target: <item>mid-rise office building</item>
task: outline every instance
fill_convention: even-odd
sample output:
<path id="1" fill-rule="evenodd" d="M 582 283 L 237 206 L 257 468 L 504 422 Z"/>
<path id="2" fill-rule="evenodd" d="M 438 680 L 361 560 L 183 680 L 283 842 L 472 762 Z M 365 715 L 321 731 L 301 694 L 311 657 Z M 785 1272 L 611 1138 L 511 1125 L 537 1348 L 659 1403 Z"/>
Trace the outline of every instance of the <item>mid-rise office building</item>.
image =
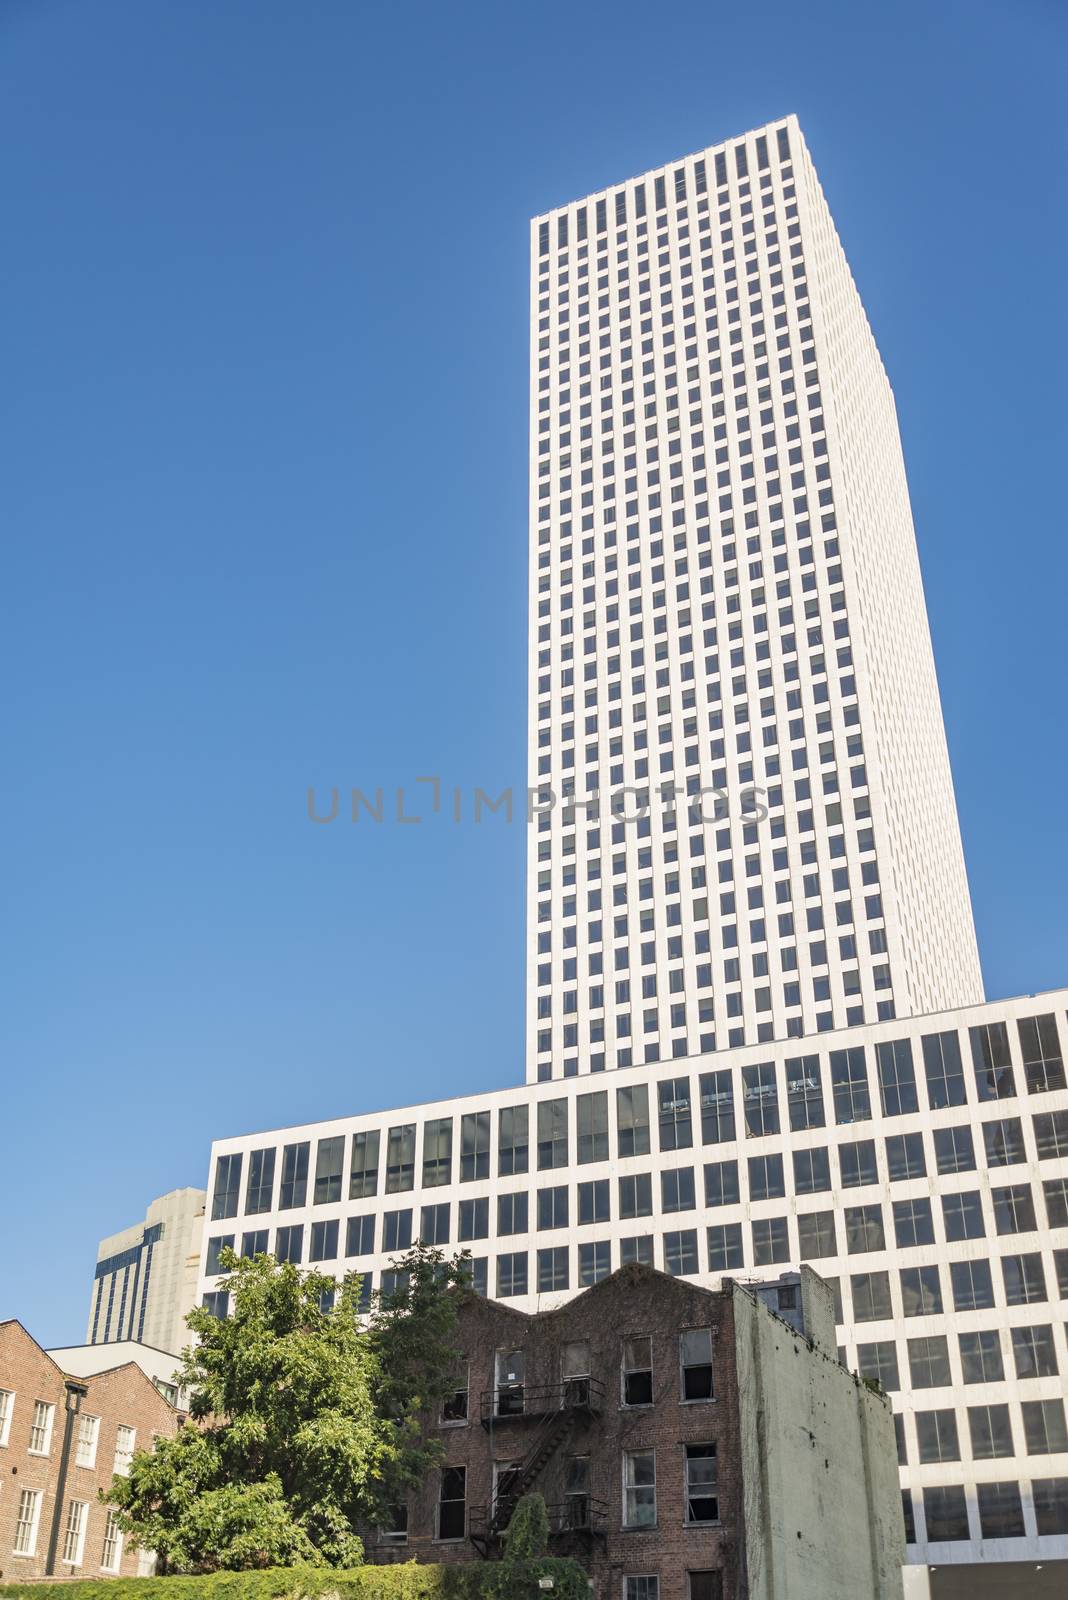
<path id="1" fill-rule="evenodd" d="M 99 1244 L 85 1341 L 91 1345 L 131 1340 L 167 1352 L 180 1352 L 189 1340 L 184 1317 L 196 1302 L 205 1202 L 204 1190 L 184 1187 L 159 1197 L 148 1206 L 144 1220 L 103 1240 Z"/>
<path id="2" fill-rule="evenodd" d="M 530 783 L 546 792 L 530 833 L 528 1054 L 526 1086 L 215 1143 L 200 1292 L 222 1314 L 217 1261 L 222 1244 L 364 1275 L 365 1292 L 390 1285 L 391 1259 L 415 1237 L 472 1252 L 476 1285 L 527 1313 L 553 1307 L 632 1260 L 708 1284 L 812 1261 L 833 1286 L 842 1360 L 893 1395 L 913 1592 L 969 1562 L 969 1594 L 1034 1592 L 1068 1571 L 1068 1488 L 1063 1372 L 1068 1371 L 1068 1098 L 1064 1062 L 1068 991 L 985 1003 L 892 395 L 806 148 L 792 118 L 536 218 L 533 229 Z"/>

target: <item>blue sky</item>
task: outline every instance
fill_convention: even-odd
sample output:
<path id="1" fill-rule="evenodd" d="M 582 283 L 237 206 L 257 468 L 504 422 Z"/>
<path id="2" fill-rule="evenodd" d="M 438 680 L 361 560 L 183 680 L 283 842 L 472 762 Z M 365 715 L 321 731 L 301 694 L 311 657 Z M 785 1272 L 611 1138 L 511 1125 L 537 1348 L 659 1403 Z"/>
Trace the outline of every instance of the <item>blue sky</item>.
<path id="1" fill-rule="evenodd" d="M 304 811 L 308 784 L 393 788 L 431 771 L 465 790 L 524 784 L 527 217 L 788 112 L 799 114 L 898 396 L 988 994 L 1024 993 L 1067 983 L 1064 700 L 1063 295 L 1065 260 L 1064 12 L 1053 1 L 787 4 L 358 5 L 349 0 L 134 3 L 8 0 L 0 12 L 0 158 L 4 215 L 2 431 L 4 752 L 0 1068 L 5 1223 L 0 1240 L 0 1315 L 17 1315 L 46 1343 L 82 1338 L 95 1245 L 168 1187 L 204 1181 L 210 1137 L 503 1084 L 522 1078 L 524 830 L 495 823 L 312 827 Z"/>

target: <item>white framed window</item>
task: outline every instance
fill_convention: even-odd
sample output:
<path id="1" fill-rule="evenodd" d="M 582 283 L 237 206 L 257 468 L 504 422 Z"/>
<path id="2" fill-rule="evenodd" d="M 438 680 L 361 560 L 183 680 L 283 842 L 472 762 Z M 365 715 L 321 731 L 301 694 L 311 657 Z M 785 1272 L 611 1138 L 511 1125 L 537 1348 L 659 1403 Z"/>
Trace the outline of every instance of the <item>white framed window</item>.
<path id="1" fill-rule="evenodd" d="M 121 1567 L 123 1544 L 123 1535 L 118 1525 L 116 1511 L 108 1510 L 103 1542 L 101 1561 L 101 1570 L 108 1572 L 119 1572 Z"/>
<path id="2" fill-rule="evenodd" d="M 15 1533 L 14 1554 L 31 1558 L 36 1552 L 42 1495 L 40 1491 L 23 1489 L 20 1494 Z"/>
<path id="3" fill-rule="evenodd" d="M 653 1450 L 628 1451 L 624 1455 L 624 1515 L 623 1524 L 625 1528 L 652 1527 L 656 1525 L 657 1517 L 655 1463 L 655 1454 Z"/>
<path id="4" fill-rule="evenodd" d="M 55 1409 L 55 1405 L 38 1400 L 34 1402 L 34 1409 L 30 1433 L 29 1454 L 48 1455 L 50 1451 Z"/>
<path id="5" fill-rule="evenodd" d="M 625 1575 L 623 1581 L 623 1600 L 659 1600 L 659 1575 Z"/>
<path id="6" fill-rule="evenodd" d="M 72 1499 L 69 1503 L 64 1529 L 63 1550 L 62 1559 L 65 1564 L 73 1566 L 81 1565 L 84 1548 L 88 1506 L 86 1502 Z"/>
<path id="7" fill-rule="evenodd" d="M 75 1464 L 80 1467 L 91 1469 L 95 1467 L 100 1424 L 100 1417 L 89 1414 L 82 1414 L 79 1419 Z"/>
<path id="8" fill-rule="evenodd" d="M 8 1443 L 15 1396 L 14 1392 L 0 1389 L 0 1447 L 6 1447 Z"/>
<path id="9" fill-rule="evenodd" d="M 119 1424 L 117 1428 L 113 1472 L 118 1475 L 127 1475 L 135 1447 L 136 1430 L 133 1426 Z"/>

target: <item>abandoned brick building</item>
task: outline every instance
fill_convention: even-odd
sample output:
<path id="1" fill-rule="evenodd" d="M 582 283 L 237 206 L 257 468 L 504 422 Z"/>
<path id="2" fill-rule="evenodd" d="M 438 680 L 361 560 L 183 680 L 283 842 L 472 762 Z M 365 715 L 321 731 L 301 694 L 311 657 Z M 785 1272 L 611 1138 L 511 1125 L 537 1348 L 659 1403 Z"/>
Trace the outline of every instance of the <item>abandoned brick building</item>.
<path id="1" fill-rule="evenodd" d="M 444 1464 L 371 1540 L 370 1559 L 492 1560 L 519 1495 L 537 1490 L 549 1506 L 552 1552 L 577 1556 L 590 1574 L 593 1594 L 615 1600 L 790 1600 L 896 1599 L 900 1594 L 904 1539 L 894 1431 L 888 1403 L 838 1364 L 830 1290 L 808 1267 L 773 1284 L 742 1286 L 728 1280 L 715 1292 L 641 1265 L 628 1265 L 555 1310 L 533 1315 L 473 1295 L 460 1310 L 458 1385 L 431 1426 L 444 1447 Z"/>

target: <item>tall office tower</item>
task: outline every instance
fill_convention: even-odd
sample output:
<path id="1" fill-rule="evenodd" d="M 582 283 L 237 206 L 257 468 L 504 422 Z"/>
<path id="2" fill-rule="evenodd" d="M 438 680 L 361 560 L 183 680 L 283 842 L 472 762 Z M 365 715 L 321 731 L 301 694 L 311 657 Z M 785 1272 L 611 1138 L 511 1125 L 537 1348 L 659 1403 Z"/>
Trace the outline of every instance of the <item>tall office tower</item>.
<path id="1" fill-rule="evenodd" d="M 134 1340 L 168 1352 L 179 1352 L 189 1340 L 184 1318 L 196 1301 L 205 1205 L 205 1191 L 187 1187 L 166 1193 L 149 1204 L 144 1220 L 99 1242 L 86 1337 L 88 1345 Z"/>
<path id="2" fill-rule="evenodd" d="M 543 1080 L 935 1011 L 982 1000 L 983 989 L 892 392 L 805 144 L 792 117 L 538 217 L 532 224 L 531 430 L 530 785 L 540 790 L 528 861 L 528 1077 Z"/>

